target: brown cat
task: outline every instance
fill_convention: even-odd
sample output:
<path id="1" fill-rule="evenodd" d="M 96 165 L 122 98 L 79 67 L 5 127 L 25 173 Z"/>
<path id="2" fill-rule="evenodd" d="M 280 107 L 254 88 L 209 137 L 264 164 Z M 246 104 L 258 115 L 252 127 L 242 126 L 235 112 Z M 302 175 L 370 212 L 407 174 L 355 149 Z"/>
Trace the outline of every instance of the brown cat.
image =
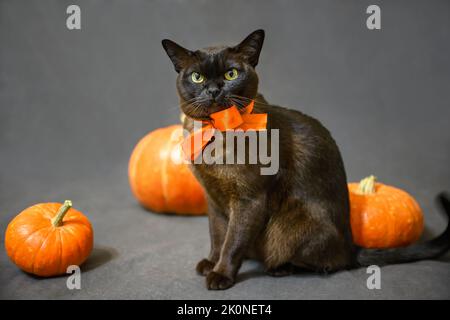
<path id="1" fill-rule="evenodd" d="M 240 110 L 255 99 L 254 113 L 268 113 L 267 130 L 279 129 L 279 169 L 274 175 L 261 175 L 262 164 L 195 164 L 190 167 L 206 191 L 210 226 L 211 248 L 209 256 L 198 263 L 197 271 L 206 277 L 207 289 L 226 289 L 233 285 L 242 262 L 246 257 L 263 261 L 269 275 L 287 275 L 298 267 L 324 272 L 374 264 L 399 263 L 436 257 L 447 251 L 450 245 L 450 227 L 438 238 L 425 243 L 389 250 L 363 249 L 353 245 L 349 217 L 349 199 L 345 170 L 338 147 L 328 131 L 319 121 L 300 112 L 268 104 L 258 92 L 258 77 L 255 71 L 264 39 L 264 30 L 257 30 L 236 46 L 226 47 L 212 47 L 195 51 L 188 50 L 169 40 L 163 40 L 162 44 L 178 73 L 177 86 L 181 108 L 186 117 L 184 127 L 192 132 L 193 120 L 209 120 L 211 114 L 236 105 Z M 450 200 L 442 194 L 440 199 L 447 213 L 450 214 Z M 268 145 L 273 141 L 269 133 Z"/>

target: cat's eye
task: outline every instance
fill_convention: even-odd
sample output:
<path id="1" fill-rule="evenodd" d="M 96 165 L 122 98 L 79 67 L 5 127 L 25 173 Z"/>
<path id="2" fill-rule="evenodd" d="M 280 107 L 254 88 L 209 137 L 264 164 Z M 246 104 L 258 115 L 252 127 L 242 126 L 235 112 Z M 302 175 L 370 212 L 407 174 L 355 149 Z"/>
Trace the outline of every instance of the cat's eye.
<path id="1" fill-rule="evenodd" d="M 196 72 L 194 72 L 191 74 L 191 78 L 193 82 L 198 84 L 203 82 L 205 80 L 204 76 Z"/>
<path id="2" fill-rule="evenodd" d="M 235 80 L 238 76 L 238 71 L 234 68 L 229 70 L 225 73 L 225 75 L 224 76 L 226 80 L 230 81 Z"/>

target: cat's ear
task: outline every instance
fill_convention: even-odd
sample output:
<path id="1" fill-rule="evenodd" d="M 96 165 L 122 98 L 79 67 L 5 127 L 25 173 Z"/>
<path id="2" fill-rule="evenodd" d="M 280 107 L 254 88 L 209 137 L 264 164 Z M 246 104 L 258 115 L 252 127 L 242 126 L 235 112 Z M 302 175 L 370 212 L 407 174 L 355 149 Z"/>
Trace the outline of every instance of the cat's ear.
<path id="1" fill-rule="evenodd" d="M 259 56 L 263 45 L 265 34 L 264 30 L 260 29 L 253 32 L 244 39 L 241 43 L 234 47 L 234 50 L 241 54 L 247 61 L 248 63 L 254 67 L 258 64 Z"/>
<path id="2" fill-rule="evenodd" d="M 162 40 L 162 45 L 173 64 L 175 68 L 176 72 L 178 72 L 188 64 L 193 54 L 191 51 L 182 47 L 176 43 L 170 40 L 166 39 Z"/>

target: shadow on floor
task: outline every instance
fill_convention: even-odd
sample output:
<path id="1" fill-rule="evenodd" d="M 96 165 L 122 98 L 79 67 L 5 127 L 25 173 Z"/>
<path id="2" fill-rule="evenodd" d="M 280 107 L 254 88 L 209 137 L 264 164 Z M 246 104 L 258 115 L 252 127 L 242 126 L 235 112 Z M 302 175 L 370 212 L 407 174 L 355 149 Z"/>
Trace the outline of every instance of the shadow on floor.
<path id="1" fill-rule="evenodd" d="M 109 247 L 101 246 L 97 246 L 93 248 L 93 249 L 91 254 L 87 260 L 80 267 L 82 272 L 87 272 L 95 269 L 107 263 L 117 257 L 118 253 L 116 249 Z M 49 277 L 43 277 L 22 271 L 27 275 L 37 280 L 42 280 L 49 279 Z M 62 275 L 52 276 L 51 278 L 65 277 L 69 274 L 60 274 Z"/>
<path id="2" fill-rule="evenodd" d="M 237 274 L 236 284 L 237 283 L 243 282 L 251 279 L 263 277 L 273 277 L 275 278 L 288 276 L 291 277 L 309 277 L 313 276 L 318 277 L 325 277 L 333 273 L 322 273 L 316 272 L 302 268 L 298 267 L 294 267 L 293 273 L 288 275 L 281 276 L 277 276 L 269 275 L 260 264 L 251 269 Z"/>
<path id="3" fill-rule="evenodd" d="M 101 246 L 95 246 L 89 258 L 88 259 L 81 267 L 82 272 L 87 272 L 95 269 L 107 263 L 112 260 L 118 256 L 118 251 L 115 249 L 111 247 Z"/>

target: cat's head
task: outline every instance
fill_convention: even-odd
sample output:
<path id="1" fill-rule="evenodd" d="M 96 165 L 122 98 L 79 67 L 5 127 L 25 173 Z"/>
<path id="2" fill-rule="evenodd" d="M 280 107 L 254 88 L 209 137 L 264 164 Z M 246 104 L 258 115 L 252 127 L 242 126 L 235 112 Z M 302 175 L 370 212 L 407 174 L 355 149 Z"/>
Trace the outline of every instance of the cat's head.
<path id="1" fill-rule="evenodd" d="M 163 40 L 162 44 L 173 64 L 178 75 L 177 80 L 177 89 L 180 97 L 182 111 L 189 117 L 196 119 L 209 119 L 210 114 L 235 105 L 239 108 L 243 108 L 256 96 L 258 87 L 258 78 L 254 68 L 257 64 L 264 39 L 264 30 L 257 30 L 252 33 L 236 46 L 225 47 L 210 47 L 194 51 L 186 49 L 170 40 Z"/>

